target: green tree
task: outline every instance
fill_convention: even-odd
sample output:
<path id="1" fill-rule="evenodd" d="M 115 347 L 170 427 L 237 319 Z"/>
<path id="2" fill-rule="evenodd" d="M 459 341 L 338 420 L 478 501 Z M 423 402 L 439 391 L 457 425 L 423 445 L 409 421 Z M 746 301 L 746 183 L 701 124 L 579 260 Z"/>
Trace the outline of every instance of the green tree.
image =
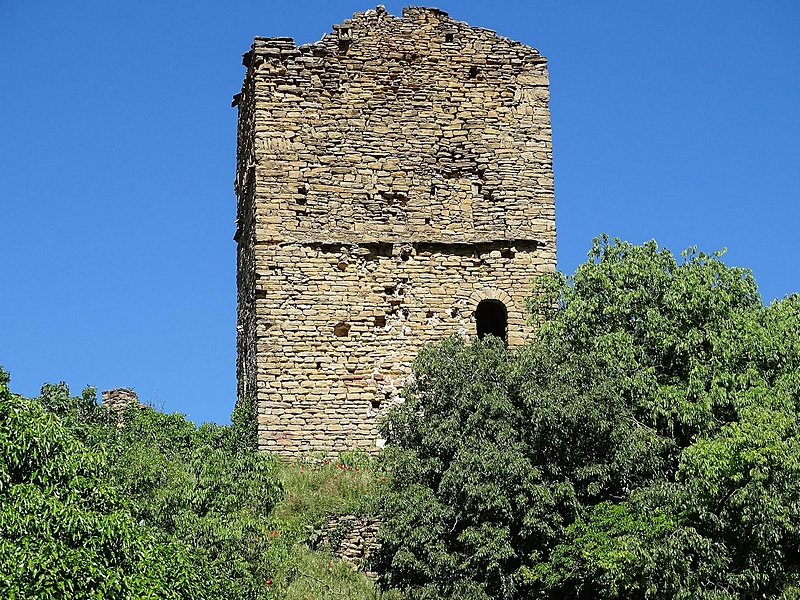
<path id="1" fill-rule="evenodd" d="M 454 338 L 424 350 L 415 362 L 413 382 L 406 392 L 407 401 L 390 414 L 383 427 L 390 444 L 382 458 L 393 472 L 384 497 L 383 564 L 389 583 L 407 588 L 418 598 L 698 598 L 777 597 L 794 593 L 797 584 L 800 517 L 798 407 L 800 391 L 800 298 L 793 296 L 764 308 L 750 271 L 724 265 L 720 256 L 687 251 L 681 260 L 652 242 L 640 246 L 597 238 L 588 259 L 570 278 L 557 274 L 540 277 L 530 308 L 537 335 L 518 351 L 507 351 L 498 340 L 466 342 Z"/>
<path id="2" fill-rule="evenodd" d="M 132 516 L 129 504 L 105 478 L 106 456 L 82 443 L 51 413 L 45 411 L 40 402 L 11 394 L 8 388 L 9 375 L 0 368 L 0 595 L 4 598 L 203 598 L 203 583 L 189 557 L 189 549 L 181 542 L 159 540 Z"/>
<path id="3" fill-rule="evenodd" d="M 201 594 L 205 597 L 235 599 L 268 598 L 272 568 L 267 516 L 281 496 L 282 489 L 275 475 L 276 461 L 273 456 L 254 452 L 247 441 L 247 431 L 240 427 L 204 424 L 198 428 L 181 414 L 167 414 L 147 408 L 130 407 L 122 411 L 96 405 L 93 392 L 72 399 L 65 384 L 43 386 L 41 400 L 85 445 L 101 449 L 108 457 L 102 475 L 129 502 L 132 515 L 155 539 L 164 544 L 177 544 L 185 548 L 203 579 Z"/>

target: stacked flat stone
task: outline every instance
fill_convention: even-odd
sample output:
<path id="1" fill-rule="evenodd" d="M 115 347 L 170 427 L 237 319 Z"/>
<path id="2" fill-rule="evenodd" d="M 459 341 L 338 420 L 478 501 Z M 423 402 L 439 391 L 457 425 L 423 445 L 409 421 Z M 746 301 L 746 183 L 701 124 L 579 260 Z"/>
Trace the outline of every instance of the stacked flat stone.
<path id="1" fill-rule="evenodd" d="M 127 388 L 118 388 L 114 389 L 101 391 L 101 402 L 103 406 L 118 410 L 122 410 L 130 407 L 141 408 L 145 408 L 139 401 L 136 392 Z"/>
<path id="2" fill-rule="evenodd" d="M 377 519 L 352 515 L 330 515 L 327 521 L 320 544 L 329 547 L 333 555 L 345 561 L 355 568 L 363 569 L 367 574 L 374 576 L 378 575 L 372 570 L 371 560 L 372 554 L 380 548 L 377 538 L 377 533 L 380 523 Z"/>
<path id="3" fill-rule="evenodd" d="M 555 269 L 555 210 L 547 62 L 535 49 L 453 19 L 438 9 L 407 7 L 399 18 L 378 7 L 337 25 L 317 43 L 297 47 L 291 38 L 257 38 L 244 59 L 247 72 L 241 92 L 233 98 L 239 110 L 237 175 L 238 309 L 237 369 L 239 395 L 252 401 L 257 412 L 259 448 L 289 456 L 312 450 L 335 453 L 349 448 L 380 445 L 376 421 L 397 400 L 420 346 L 453 334 L 476 335 L 475 310 L 481 301 L 496 301 L 507 311 L 507 344 L 519 345 L 530 335 L 523 303 L 537 274 Z"/>

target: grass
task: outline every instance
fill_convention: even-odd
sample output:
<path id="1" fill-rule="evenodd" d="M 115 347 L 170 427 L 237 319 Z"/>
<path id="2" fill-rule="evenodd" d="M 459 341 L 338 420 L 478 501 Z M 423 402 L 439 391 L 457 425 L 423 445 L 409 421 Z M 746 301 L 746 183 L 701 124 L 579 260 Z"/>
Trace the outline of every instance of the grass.
<path id="1" fill-rule="evenodd" d="M 290 570 L 290 584 L 278 597 L 291 600 L 351 599 L 356 600 L 401 600 L 405 597 L 396 590 L 383 591 L 366 575 L 353 569 L 349 564 L 334 558 L 326 551 L 312 551 L 303 545 L 294 549 Z"/>
<path id="2" fill-rule="evenodd" d="M 267 534 L 270 539 L 270 564 L 274 565 L 272 578 L 268 587 L 270 597 L 292 600 L 327 599 L 380 600 L 399 600 L 405 597 L 396 590 L 382 591 L 375 581 L 349 564 L 333 556 L 330 547 L 319 543 L 328 515 L 350 515 L 367 516 L 374 513 L 375 503 L 374 489 L 385 476 L 374 469 L 373 459 L 364 452 L 350 452 L 333 459 L 317 455 L 309 455 L 294 461 L 280 464 L 277 475 L 284 488 L 283 498 L 271 511 Z"/>

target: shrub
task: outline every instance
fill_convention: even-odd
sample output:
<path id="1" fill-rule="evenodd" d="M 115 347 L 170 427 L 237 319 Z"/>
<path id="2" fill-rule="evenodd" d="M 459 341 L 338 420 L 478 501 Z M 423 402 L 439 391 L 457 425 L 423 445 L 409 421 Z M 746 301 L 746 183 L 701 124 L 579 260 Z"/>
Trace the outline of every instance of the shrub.
<path id="1" fill-rule="evenodd" d="M 40 402 L 11 394 L 8 389 L 8 374 L 0 370 L 0 553 L 0 596 L 7 598 L 205 598 L 203 581 L 189 557 L 189 548 L 178 540 L 159 539 L 149 528 L 142 526 L 132 514 L 130 504 L 105 477 L 107 462 L 104 453 L 89 448 L 75 437 L 56 416 L 45 411 Z"/>
<path id="2" fill-rule="evenodd" d="M 390 444 L 381 458 L 393 474 L 385 490 L 382 564 L 388 584 L 406 588 L 416 598 L 705 598 L 772 597 L 793 593 L 800 579 L 800 491 L 795 483 L 800 475 L 800 297 L 793 296 L 764 308 L 749 270 L 725 266 L 720 255 L 688 251 L 681 261 L 652 242 L 640 246 L 598 238 L 587 261 L 570 278 L 559 274 L 540 276 L 531 309 L 537 332 L 531 342 L 516 352 L 489 338 L 469 344 L 456 337 L 424 350 L 414 363 L 414 381 L 406 391 L 407 402 L 394 410 L 382 426 Z"/>

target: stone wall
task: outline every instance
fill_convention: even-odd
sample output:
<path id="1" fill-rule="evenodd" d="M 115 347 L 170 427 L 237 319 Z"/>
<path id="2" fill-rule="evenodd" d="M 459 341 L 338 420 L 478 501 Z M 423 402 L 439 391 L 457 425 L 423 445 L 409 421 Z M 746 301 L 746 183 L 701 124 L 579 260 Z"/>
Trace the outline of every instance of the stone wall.
<path id="1" fill-rule="evenodd" d="M 369 517 L 361 517 L 353 515 L 332 515 L 327 518 L 324 532 L 320 542 L 321 546 L 330 548 L 333 555 L 366 572 L 371 575 L 376 575 L 372 568 L 371 558 L 373 553 L 379 549 L 380 545 L 377 541 L 377 534 L 380 523 L 377 519 Z"/>
<path id="2" fill-rule="evenodd" d="M 132 406 L 138 408 L 143 408 L 143 406 L 139 401 L 136 392 L 127 388 L 118 388 L 114 389 L 101 391 L 101 401 L 102 405 L 111 408 L 121 410 Z"/>
<path id="3" fill-rule="evenodd" d="M 338 451 L 356 446 L 374 447 L 377 439 L 376 420 L 395 401 L 420 345 L 452 334 L 475 335 L 475 311 L 481 301 L 492 300 L 508 314 L 503 336 L 514 346 L 528 337 L 523 304 L 536 274 L 555 269 L 555 219 L 546 61 L 535 49 L 454 20 L 437 9 L 407 7 L 399 19 L 379 7 L 344 22 L 317 43 L 297 47 L 290 38 L 257 38 L 243 60 L 248 70 L 242 90 L 234 99 L 240 114 L 236 187 L 238 199 L 238 394 L 252 399 L 259 415 L 259 448 L 289 455 L 308 450 Z"/>

